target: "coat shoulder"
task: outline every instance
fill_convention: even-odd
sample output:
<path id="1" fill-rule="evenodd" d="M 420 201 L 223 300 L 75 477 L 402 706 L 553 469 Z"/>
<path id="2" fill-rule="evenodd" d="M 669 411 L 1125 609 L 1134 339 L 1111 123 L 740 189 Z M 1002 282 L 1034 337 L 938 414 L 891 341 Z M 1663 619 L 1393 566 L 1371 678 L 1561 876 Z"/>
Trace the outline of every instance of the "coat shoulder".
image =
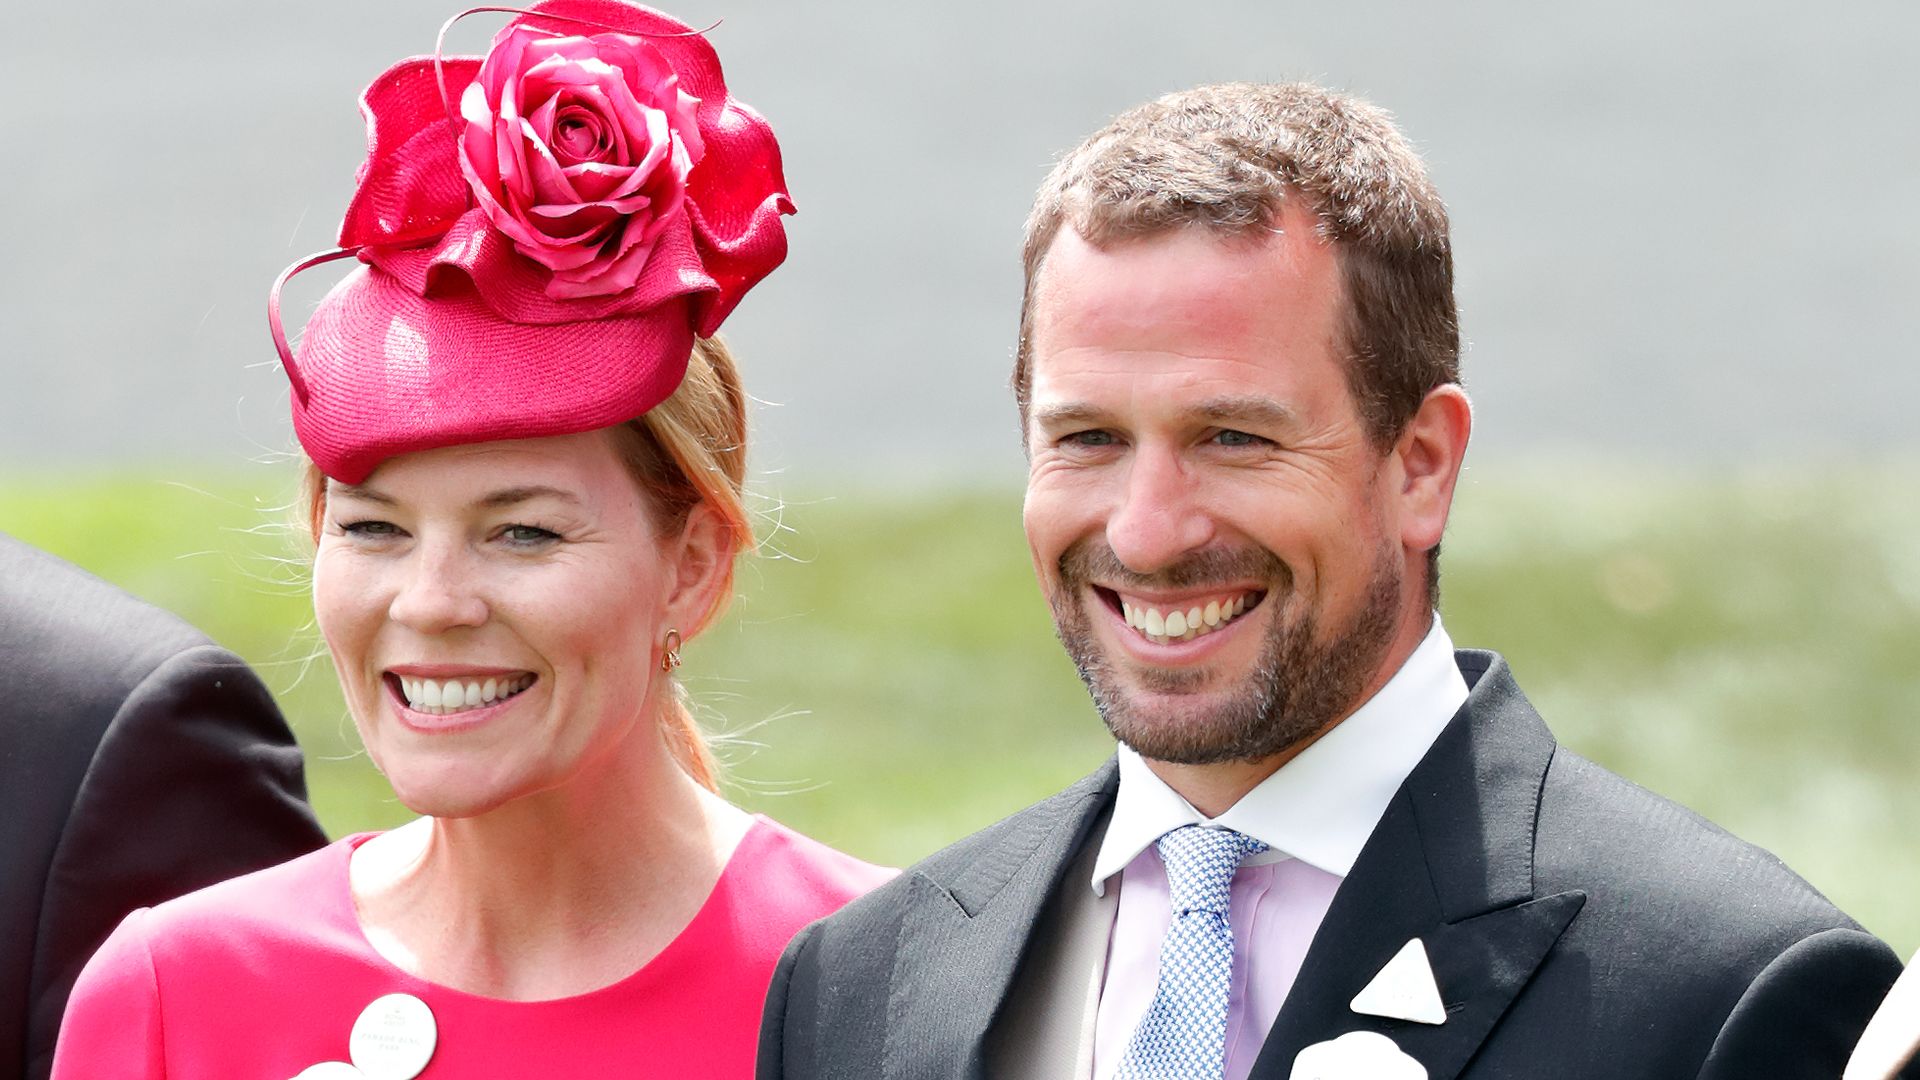
<path id="1" fill-rule="evenodd" d="M 926 904 L 957 905 L 971 913 L 992 900 L 1002 886 L 1019 873 L 1053 873 L 1058 867 L 1031 865 L 1048 838 L 1063 828 L 1081 828 L 1105 802 L 1112 799 L 1117 783 L 1116 765 L 1112 761 L 1064 790 L 1012 814 L 925 857 L 888 882 L 815 925 L 810 946 L 814 961 L 833 968 L 848 960 L 865 957 L 862 967 L 882 959 L 891 964 L 891 951 L 878 955 L 872 947 L 876 941 L 894 942 L 907 914 Z"/>
<path id="2" fill-rule="evenodd" d="M 1698 814 L 1625 780 L 1563 747 L 1556 750 L 1540 791 L 1533 869 L 1537 894 L 1583 891 L 1586 902 L 1505 1022 L 1509 1030 L 1554 1033 L 1557 1053 L 1620 1065 L 1619 1075 L 1836 1075 L 1847 1048 L 1899 967 L 1898 958 L 1774 855 L 1721 829 Z M 1704 1061 L 1749 1062 L 1756 1053 L 1775 1055 L 1767 1069 L 1702 1073 Z M 1521 1038 L 1506 1050 L 1523 1058 L 1541 1047 Z M 1576 1002 L 1581 1020 L 1573 1029 L 1564 1025 L 1566 1010 Z"/>
<path id="3" fill-rule="evenodd" d="M 1771 956 L 1798 939 L 1829 929 L 1861 928 L 1775 855 L 1737 837 L 1693 811 L 1641 787 L 1562 747 L 1556 751 L 1542 788 L 1535 846 L 1535 886 L 1543 893 L 1576 887 L 1588 893 L 1589 903 L 1644 923 L 1646 933 L 1681 932 L 1692 918 L 1712 919 L 1720 947 L 1743 941 Z"/>
<path id="4" fill-rule="evenodd" d="M 121 677 L 130 687 L 171 654 L 212 643 L 203 633 L 182 619 L 52 555 L 0 533 L 0 639 L 9 657 L 40 664 L 83 665 L 95 679 Z"/>

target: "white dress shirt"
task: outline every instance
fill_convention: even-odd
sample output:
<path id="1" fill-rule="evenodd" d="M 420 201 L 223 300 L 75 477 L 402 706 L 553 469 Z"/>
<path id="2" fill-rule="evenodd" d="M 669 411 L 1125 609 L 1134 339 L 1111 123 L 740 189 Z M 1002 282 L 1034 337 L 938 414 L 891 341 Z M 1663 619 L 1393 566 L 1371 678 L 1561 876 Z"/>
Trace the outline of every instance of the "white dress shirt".
<path id="1" fill-rule="evenodd" d="M 1436 613 L 1430 631 L 1392 678 L 1361 707 L 1215 818 L 1208 819 L 1154 774 L 1138 754 L 1124 746 L 1119 749 L 1119 785 L 1115 810 L 1097 855 L 1090 887 L 1100 896 L 1112 884 L 1120 888 L 1108 945 L 1108 960 L 1095 1023 L 1093 1072 L 1097 1080 L 1110 1080 L 1117 1071 L 1129 1041 L 1151 1003 L 1158 974 L 1160 947 L 1172 920 L 1167 879 L 1154 842 L 1171 830 L 1192 823 L 1232 829 L 1265 842 L 1269 849 L 1245 861 L 1231 887 L 1230 918 L 1236 945 L 1228 1008 L 1225 1080 L 1246 1080 L 1332 899 L 1398 789 L 1466 699 L 1469 690 L 1454 661 L 1453 646 Z"/>

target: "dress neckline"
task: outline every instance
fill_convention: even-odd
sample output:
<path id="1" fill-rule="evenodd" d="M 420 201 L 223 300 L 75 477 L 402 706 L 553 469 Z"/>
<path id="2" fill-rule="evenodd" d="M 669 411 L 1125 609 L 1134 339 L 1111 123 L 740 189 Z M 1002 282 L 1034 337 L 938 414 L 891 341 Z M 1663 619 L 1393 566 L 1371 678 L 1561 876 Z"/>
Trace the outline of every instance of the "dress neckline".
<path id="1" fill-rule="evenodd" d="M 523 1000 L 482 995 L 432 981 L 405 971 L 374 946 L 361 922 L 352 892 L 350 865 L 354 851 L 381 832 L 349 834 L 333 847 L 338 851 L 337 900 L 343 929 L 350 933 L 353 946 L 365 954 L 366 959 L 396 981 L 396 987 L 441 1000 L 463 1001 L 481 1007 L 566 1008 L 618 996 L 648 981 L 649 974 L 673 964 L 680 953 L 705 936 L 706 926 L 727 917 L 728 901 L 741 867 L 757 863 L 757 851 L 771 840 L 777 826 L 762 814 L 756 814 L 724 865 L 713 886 L 691 919 L 661 950 L 636 969 L 604 986 L 562 997 Z"/>

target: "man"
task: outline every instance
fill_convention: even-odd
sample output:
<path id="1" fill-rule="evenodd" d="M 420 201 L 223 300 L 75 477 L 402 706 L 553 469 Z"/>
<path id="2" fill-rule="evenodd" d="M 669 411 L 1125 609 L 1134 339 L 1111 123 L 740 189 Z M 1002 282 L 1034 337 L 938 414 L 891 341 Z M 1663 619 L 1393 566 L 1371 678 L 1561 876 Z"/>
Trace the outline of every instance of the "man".
<path id="1" fill-rule="evenodd" d="M 760 1077 L 1402 1078 L 1832 1077 L 1900 966 L 1891 953 L 1770 856 L 1558 747 L 1497 654 L 1454 650 L 1436 616 L 1438 549 L 1473 418 L 1461 388 L 1447 218 L 1420 161 L 1380 110 L 1315 87 L 1227 85 L 1182 92 L 1127 112 L 1064 159 L 1042 187 L 1026 231 L 1027 284 L 1015 381 L 1031 464 L 1024 525 L 1059 634 L 1120 746 L 1117 759 L 1063 793 L 955 845 L 795 939 L 773 984 L 763 1028 Z"/>
<path id="2" fill-rule="evenodd" d="M 75 978 L 95 950 L 128 911 L 315 849 L 326 841 L 307 804 L 299 750 L 265 687 L 241 661 L 181 621 L 9 536 L 0 536 L 0 779 L 0 1066 L 0 1078 L 43 1080 L 49 1073 L 62 1014 Z"/>

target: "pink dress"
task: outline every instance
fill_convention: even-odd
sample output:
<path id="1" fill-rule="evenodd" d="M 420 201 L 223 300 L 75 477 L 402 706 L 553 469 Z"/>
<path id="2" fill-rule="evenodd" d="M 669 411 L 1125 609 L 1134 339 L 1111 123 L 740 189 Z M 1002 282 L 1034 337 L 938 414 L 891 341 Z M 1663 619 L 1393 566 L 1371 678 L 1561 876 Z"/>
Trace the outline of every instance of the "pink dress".
<path id="1" fill-rule="evenodd" d="M 551 1077 L 751 1078 L 762 1005 L 778 957 L 796 931 L 892 876 L 761 817 L 756 817 L 700 910 L 681 934 L 644 967 L 615 984 L 574 997 L 532 1003 L 497 1000 L 448 989 L 404 973 L 371 948 L 358 923 L 347 878 L 350 853 L 373 834 L 351 836 L 309 855 L 130 914 L 87 965 L 68 1004 L 54 1062 L 53 1080 L 287 1080 L 320 1061 L 349 1061 L 348 1033 L 366 1005 L 395 991 L 419 997 L 431 1010 L 439 1034 L 420 1080 Z"/>

